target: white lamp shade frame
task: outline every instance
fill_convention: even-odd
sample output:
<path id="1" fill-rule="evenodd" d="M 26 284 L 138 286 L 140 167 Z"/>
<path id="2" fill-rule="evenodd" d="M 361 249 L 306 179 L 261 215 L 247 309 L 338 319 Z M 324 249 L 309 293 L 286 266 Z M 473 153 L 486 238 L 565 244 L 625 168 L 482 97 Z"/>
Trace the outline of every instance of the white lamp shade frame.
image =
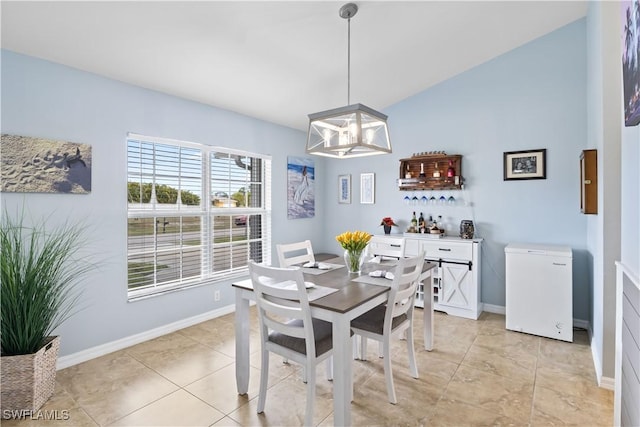
<path id="1" fill-rule="evenodd" d="M 342 159 L 392 153 L 387 123 L 387 116 L 362 104 L 354 104 L 347 106 L 312 114 L 309 114 L 309 128 L 306 152 L 310 154 Z"/>

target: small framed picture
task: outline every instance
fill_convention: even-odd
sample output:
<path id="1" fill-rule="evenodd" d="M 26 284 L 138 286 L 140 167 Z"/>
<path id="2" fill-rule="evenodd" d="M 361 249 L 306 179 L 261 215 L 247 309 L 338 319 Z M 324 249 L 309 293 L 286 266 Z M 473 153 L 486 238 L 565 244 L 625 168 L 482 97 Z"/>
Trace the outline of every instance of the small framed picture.
<path id="1" fill-rule="evenodd" d="M 346 204 L 351 204 L 351 177 L 350 173 L 345 175 L 339 175 L 338 180 L 338 187 L 339 203 Z"/>
<path id="2" fill-rule="evenodd" d="M 546 179 L 546 149 L 538 149 L 536 150 L 517 151 L 509 152 L 504 152 L 504 180 L 519 180 L 542 179 Z"/>
<path id="3" fill-rule="evenodd" d="M 375 204 L 375 173 L 362 173 L 360 176 L 360 204 Z"/>

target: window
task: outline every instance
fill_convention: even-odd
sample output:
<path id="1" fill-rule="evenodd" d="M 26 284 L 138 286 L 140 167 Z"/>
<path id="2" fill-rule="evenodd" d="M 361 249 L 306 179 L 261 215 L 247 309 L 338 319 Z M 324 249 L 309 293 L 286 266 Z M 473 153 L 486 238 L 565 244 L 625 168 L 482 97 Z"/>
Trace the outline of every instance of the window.
<path id="1" fill-rule="evenodd" d="M 128 295 L 133 299 L 239 276 L 246 273 L 248 260 L 270 263 L 271 195 L 271 159 L 266 156 L 217 147 L 130 134 L 127 139 L 128 176 L 127 189 L 128 207 L 127 242 L 128 270 Z"/>

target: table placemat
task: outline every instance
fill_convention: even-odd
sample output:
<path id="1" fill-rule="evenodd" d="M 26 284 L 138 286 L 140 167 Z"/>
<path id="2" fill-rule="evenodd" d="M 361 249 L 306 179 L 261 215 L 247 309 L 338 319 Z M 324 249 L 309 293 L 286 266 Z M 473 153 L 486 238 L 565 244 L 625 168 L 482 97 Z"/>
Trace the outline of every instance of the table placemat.
<path id="1" fill-rule="evenodd" d="M 352 280 L 353 282 L 357 282 L 376 285 L 390 287 L 392 283 L 392 280 L 380 277 L 374 277 L 367 275 L 362 275 Z"/>
<path id="2" fill-rule="evenodd" d="M 392 258 L 387 258 L 383 257 L 381 260 L 380 257 L 374 257 L 374 258 L 368 261 L 367 260 L 367 264 L 384 266 L 386 267 L 393 266 L 397 265 L 398 261 L 398 259 Z"/>
<path id="3" fill-rule="evenodd" d="M 313 301 L 338 291 L 338 289 L 316 285 L 313 287 L 308 289 L 308 300 Z"/>
<path id="4" fill-rule="evenodd" d="M 339 290 L 338 289 L 321 286 L 309 281 L 305 281 L 305 285 L 307 290 L 308 301 L 313 301 L 328 295 Z M 272 284 L 272 286 L 276 286 L 283 289 L 289 289 L 291 290 L 296 289 L 296 283 L 292 280 L 288 280 L 288 281 Z"/>
<path id="5" fill-rule="evenodd" d="M 313 268 L 309 268 L 300 266 L 300 267 L 304 274 L 317 275 L 318 275 L 337 269 L 345 267 L 345 265 L 341 264 L 336 264 L 323 262 L 322 264 L 329 266 L 331 268 L 325 269 Z"/>

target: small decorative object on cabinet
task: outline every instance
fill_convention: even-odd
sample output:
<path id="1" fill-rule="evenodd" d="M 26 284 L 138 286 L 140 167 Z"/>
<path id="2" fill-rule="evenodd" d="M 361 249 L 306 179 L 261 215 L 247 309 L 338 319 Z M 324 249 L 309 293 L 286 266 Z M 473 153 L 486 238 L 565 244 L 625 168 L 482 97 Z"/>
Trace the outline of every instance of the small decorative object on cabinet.
<path id="1" fill-rule="evenodd" d="M 580 179 L 581 203 L 580 208 L 582 213 L 587 214 L 598 214 L 597 204 L 598 192 L 597 169 L 597 150 L 593 149 L 589 150 L 583 150 L 580 157 Z"/>
<path id="2" fill-rule="evenodd" d="M 420 190 L 448 190 L 461 189 L 463 184 L 462 169 L 462 155 L 448 155 L 444 153 L 432 153 L 428 154 L 418 153 L 409 158 L 400 160 L 400 172 L 398 182 L 399 189 L 411 191 Z M 413 174 L 413 178 L 407 176 L 406 170 L 420 170 L 419 175 Z M 449 168 L 441 172 L 443 165 L 448 165 Z"/>
<path id="3" fill-rule="evenodd" d="M 442 311 L 452 315 L 476 320 L 482 312 L 482 304 L 480 300 L 481 256 L 481 239 L 463 239 L 455 237 L 446 237 L 432 241 L 424 235 L 405 233 L 405 256 L 414 256 L 424 250 L 425 260 L 437 263 L 438 267 L 432 275 L 433 301 L 435 310 Z M 423 307 L 425 295 L 430 295 L 423 289 L 419 289 L 415 301 L 416 306 Z"/>

